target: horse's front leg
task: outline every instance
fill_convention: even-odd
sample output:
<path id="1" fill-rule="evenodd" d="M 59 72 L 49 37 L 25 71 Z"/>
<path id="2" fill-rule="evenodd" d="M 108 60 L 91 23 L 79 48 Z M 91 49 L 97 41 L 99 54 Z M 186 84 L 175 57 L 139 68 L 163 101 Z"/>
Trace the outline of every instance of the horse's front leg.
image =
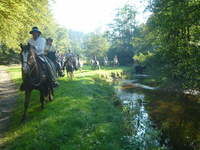
<path id="1" fill-rule="evenodd" d="M 26 116 L 29 104 L 30 101 L 31 91 L 25 91 L 25 97 L 24 108 L 24 112 L 22 117 L 22 121 L 21 119 L 22 123 L 26 118 Z"/>
<path id="2" fill-rule="evenodd" d="M 41 105 L 41 109 L 44 109 L 44 99 L 45 101 L 44 94 L 44 93 L 41 89 L 40 94 L 40 99 Z"/>
<path id="3" fill-rule="evenodd" d="M 49 92 L 48 97 L 49 101 L 52 101 L 53 99 L 53 89 L 51 88 L 49 88 L 48 94 Z"/>
<path id="4" fill-rule="evenodd" d="M 74 75 L 73 71 L 72 73 L 71 71 L 71 81 L 73 79 Z"/>

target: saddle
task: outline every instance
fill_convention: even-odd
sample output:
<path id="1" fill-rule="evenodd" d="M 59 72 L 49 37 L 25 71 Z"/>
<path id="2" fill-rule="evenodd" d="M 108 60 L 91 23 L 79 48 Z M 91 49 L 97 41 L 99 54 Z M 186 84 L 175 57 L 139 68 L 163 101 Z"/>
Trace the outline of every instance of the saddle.
<path id="1" fill-rule="evenodd" d="M 54 62 L 58 61 L 57 60 L 57 58 L 55 52 L 51 51 L 50 50 L 47 54 L 48 55 L 46 56 Z"/>

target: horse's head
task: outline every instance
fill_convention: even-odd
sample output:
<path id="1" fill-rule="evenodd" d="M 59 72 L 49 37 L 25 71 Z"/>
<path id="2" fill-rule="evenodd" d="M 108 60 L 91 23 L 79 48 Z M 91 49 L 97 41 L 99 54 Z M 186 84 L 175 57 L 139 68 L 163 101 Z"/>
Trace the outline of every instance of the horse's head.
<path id="1" fill-rule="evenodd" d="M 31 64 L 32 66 L 35 59 L 35 53 L 31 47 L 30 44 L 26 45 L 20 44 L 21 50 L 21 54 L 20 52 L 22 65 L 22 70 L 24 74 L 27 74 L 30 70 Z"/>

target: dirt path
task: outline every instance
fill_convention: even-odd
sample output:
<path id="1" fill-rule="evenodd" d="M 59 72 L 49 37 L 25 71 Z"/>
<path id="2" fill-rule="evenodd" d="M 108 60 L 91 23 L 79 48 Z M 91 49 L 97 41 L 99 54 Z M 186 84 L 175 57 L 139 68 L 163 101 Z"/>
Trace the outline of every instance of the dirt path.
<path id="1" fill-rule="evenodd" d="M 0 66 L 0 138 L 2 138 L 4 133 L 8 130 L 10 118 L 10 116 L 16 102 L 17 96 L 17 91 L 15 86 L 14 83 L 12 83 L 9 75 L 2 66 L 1 68 Z M 1 147 L 1 142 L 0 145 Z"/>

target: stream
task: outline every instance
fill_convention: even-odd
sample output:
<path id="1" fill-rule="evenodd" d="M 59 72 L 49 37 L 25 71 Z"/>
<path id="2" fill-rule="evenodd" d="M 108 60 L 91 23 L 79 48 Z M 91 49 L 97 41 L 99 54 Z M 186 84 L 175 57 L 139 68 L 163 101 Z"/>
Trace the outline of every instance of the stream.
<path id="1" fill-rule="evenodd" d="M 123 104 L 123 109 L 126 113 L 125 119 L 127 123 L 128 132 L 124 139 L 127 143 L 127 150 L 131 149 L 136 150 L 200 150 L 200 103 L 192 97 L 179 94 L 175 93 L 170 93 L 164 92 L 160 90 L 156 87 L 152 87 L 145 85 L 139 83 L 143 79 L 148 78 L 148 75 L 137 75 L 134 80 L 123 80 L 115 84 L 117 96 L 119 97 Z"/>

